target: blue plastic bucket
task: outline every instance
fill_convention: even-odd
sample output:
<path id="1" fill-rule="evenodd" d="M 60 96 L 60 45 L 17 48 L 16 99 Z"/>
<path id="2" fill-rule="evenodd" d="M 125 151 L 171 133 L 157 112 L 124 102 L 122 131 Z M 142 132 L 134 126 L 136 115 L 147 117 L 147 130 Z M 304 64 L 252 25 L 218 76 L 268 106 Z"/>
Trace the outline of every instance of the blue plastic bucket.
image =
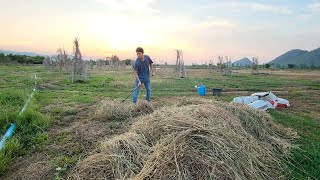
<path id="1" fill-rule="evenodd" d="M 198 88 L 198 92 L 199 96 L 206 96 L 206 86 L 204 85 L 200 85 Z"/>

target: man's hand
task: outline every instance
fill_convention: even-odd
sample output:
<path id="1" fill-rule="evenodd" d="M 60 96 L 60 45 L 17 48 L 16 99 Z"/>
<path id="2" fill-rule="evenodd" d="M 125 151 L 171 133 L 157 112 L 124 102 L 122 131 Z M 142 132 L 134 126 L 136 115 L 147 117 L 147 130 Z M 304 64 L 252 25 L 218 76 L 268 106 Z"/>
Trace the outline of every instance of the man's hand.
<path id="1" fill-rule="evenodd" d="M 152 76 L 155 76 L 155 74 L 156 73 L 152 72 Z"/>
<path id="2" fill-rule="evenodd" d="M 139 81 L 138 84 L 139 87 L 141 87 L 141 81 Z"/>

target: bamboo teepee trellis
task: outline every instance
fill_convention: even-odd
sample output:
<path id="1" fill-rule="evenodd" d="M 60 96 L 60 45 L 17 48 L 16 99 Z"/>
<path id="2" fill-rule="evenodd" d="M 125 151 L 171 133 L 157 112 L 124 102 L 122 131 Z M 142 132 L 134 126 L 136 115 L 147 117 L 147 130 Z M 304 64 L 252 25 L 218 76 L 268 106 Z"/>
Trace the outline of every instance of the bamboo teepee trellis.
<path id="1" fill-rule="evenodd" d="M 73 50 L 74 54 L 73 62 L 72 77 L 72 83 L 77 82 L 82 82 L 87 81 L 87 66 L 85 61 L 83 61 L 79 46 L 79 39 L 75 37 Z"/>
<path id="2" fill-rule="evenodd" d="M 174 68 L 174 76 L 180 78 L 182 78 L 186 77 L 186 73 L 184 65 L 183 54 L 182 50 L 175 50 L 177 54 L 176 64 Z"/>

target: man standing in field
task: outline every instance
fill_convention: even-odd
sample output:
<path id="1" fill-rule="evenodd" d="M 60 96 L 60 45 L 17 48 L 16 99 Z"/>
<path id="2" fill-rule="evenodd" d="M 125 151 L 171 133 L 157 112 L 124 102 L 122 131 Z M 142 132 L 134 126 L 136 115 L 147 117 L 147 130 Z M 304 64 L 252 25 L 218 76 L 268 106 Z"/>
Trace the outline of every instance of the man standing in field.
<path id="1" fill-rule="evenodd" d="M 144 55 L 144 51 L 143 48 L 139 47 L 136 49 L 137 57 L 137 58 L 134 64 L 134 68 L 135 84 L 136 89 L 133 94 L 132 102 L 135 104 L 136 104 L 141 85 L 143 83 L 146 89 L 146 100 L 149 104 L 150 103 L 151 93 L 150 74 L 150 70 L 153 77 L 154 75 L 153 66 L 153 62 L 149 56 L 148 55 Z"/>

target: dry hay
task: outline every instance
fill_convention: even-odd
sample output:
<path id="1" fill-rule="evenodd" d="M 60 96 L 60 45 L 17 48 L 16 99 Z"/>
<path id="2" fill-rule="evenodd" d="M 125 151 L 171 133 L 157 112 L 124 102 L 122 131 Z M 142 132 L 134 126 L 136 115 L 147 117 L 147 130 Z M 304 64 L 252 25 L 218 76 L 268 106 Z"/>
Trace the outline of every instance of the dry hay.
<path id="1" fill-rule="evenodd" d="M 151 104 L 146 102 L 142 102 L 144 101 L 140 102 L 136 105 L 133 106 L 131 110 L 133 118 L 134 117 L 141 116 L 141 115 L 152 114 L 150 113 L 154 112 L 154 110 Z"/>
<path id="2" fill-rule="evenodd" d="M 280 161 L 274 156 L 270 148 L 261 145 L 253 139 L 246 139 L 233 131 L 226 131 L 226 129 L 204 130 L 190 129 L 181 132 L 175 135 L 172 134 L 163 139 L 154 147 L 154 151 L 147 157 L 144 167 L 136 177 L 138 179 L 268 179 L 268 177 L 278 178 L 281 177 L 281 166 L 279 166 Z"/>
<path id="3" fill-rule="evenodd" d="M 100 107 L 97 111 L 95 115 L 95 118 L 103 121 L 121 121 L 125 120 L 138 116 L 152 113 L 154 110 L 151 104 L 150 104 L 146 102 L 141 102 L 135 105 L 131 104 L 127 104 L 117 101 L 103 101 L 100 103 Z"/>
<path id="4" fill-rule="evenodd" d="M 298 137 L 297 132 L 296 132 L 289 128 L 284 128 L 283 126 L 274 123 L 271 116 L 263 111 L 257 110 L 248 106 L 244 104 L 240 104 L 234 103 L 229 104 L 214 102 L 219 106 L 223 107 L 230 112 L 235 116 L 239 118 L 244 129 L 250 134 L 259 140 L 271 143 L 278 148 L 278 150 L 285 152 L 290 149 L 291 145 L 289 144 L 290 140 L 294 139 Z M 288 139 L 289 141 L 283 140 L 284 139 Z"/>
<path id="5" fill-rule="evenodd" d="M 144 167 L 138 176 L 138 179 L 157 179 L 158 176 L 162 179 L 257 179 L 261 179 L 271 177 L 278 178 L 281 174 L 281 168 L 280 163 L 273 151 L 273 147 L 268 143 L 262 142 L 252 136 L 243 128 L 240 120 L 229 112 L 212 104 L 204 105 L 191 105 L 180 108 L 167 108 L 156 112 L 149 117 L 136 122 L 133 126 L 133 130 L 144 135 L 152 143 L 158 143 L 155 147 L 154 154 L 150 154 Z M 180 161 L 173 156 L 175 154 L 182 156 Z M 219 162 L 223 162 L 224 166 L 219 166 Z M 185 171 L 186 172 L 179 172 L 179 168 Z M 174 145 L 178 149 L 174 152 Z M 287 143 L 283 140 L 278 143 Z M 210 166 L 201 167 L 206 164 Z M 157 167 L 153 169 L 149 167 Z"/>
<path id="6" fill-rule="evenodd" d="M 192 98 L 181 98 L 177 104 L 178 108 L 180 106 L 192 105 L 192 104 L 194 105 L 207 103 L 212 101 L 210 100 L 209 100 L 202 98 L 196 97 L 198 98 L 194 97 L 190 97 Z"/>
<path id="7" fill-rule="evenodd" d="M 149 151 L 149 147 L 145 141 L 144 136 L 130 132 L 129 132 L 124 134 L 117 136 L 102 143 L 99 149 L 98 153 L 92 155 L 82 161 L 78 163 L 76 167 L 71 174 L 70 178 L 75 179 L 127 179 L 134 176 L 135 174 L 139 173 L 143 166 L 143 162 L 145 161 L 146 155 Z"/>
<path id="8" fill-rule="evenodd" d="M 149 115 L 144 116 L 133 124 L 131 130 L 124 134 L 113 138 L 102 143 L 99 153 L 93 155 L 78 163 L 70 175 L 70 177 L 77 179 L 99 179 L 103 178 L 108 179 L 284 179 L 283 166 L 276 153 L 277 149 L 268 142 L 271 138 L 278 138 L 278 143 L 287 142 L 289 140 L 283 139 L 282 134 L 272 133 L 278 131 L 282 127 L 270 125 L 272 121 L 268 122 L 269 126 L 258 124 L 270 120 L 268 116 L 264 117 L 264 120 L 254 119 L 254 125 L 244 123 L 242 119 L 254 117 L 259 119 L 264 115 L 252 115 L 257 112 L 246 108 L 247 113 L 242 113 L 241 118 L 234 114 L 230 109 L 234 109 L 240 111 L 238 106 L 214 103 L 208 101 L 197 105 L 193 104 L 179 107 L 165 107 Z M 289 133 L 283 138 L 292 138 Z M 258 127 L 263 133 L 257 132 Z M 273 130 L 274 126 L 279 129 Z M 266 131 L 264 128 L 270 128 Z"/>
<path id="9" fill-rule="evenodd" d="M 25 172 L 23 174 L 23 178 L 21 179 L 34 179 L 32 180 L 39 179 L 44 179 L 49 178 L 49 176 L 53 174 L 53 168 L 49 161 L 45 161 L 43 162 L 38 162 L 31 164 L 27 167 L 25 168 Z"/>
<path id="10" fill-rule="evenodd" d="M 103 101 L 100 103 L 100 107 L 97 111 L 96 114 L 96 118 L 100 120 L 109 121 L 113 121 L 111 120 L 117 121 L 121 121 L 127 119 L 131 117 L 131 106 L 120 102 L 114 101 Z"/>
<path id="11" fill-rule="evenodd" d="M 221 107 L 230 112 L 235 116 L 239 118 L 241 124 L 246 131 L 259 140 L 271 143 L 284 153 L 291 148 L 290 140 L 298 138 L 297 132 L 296 132 L 289 128 L 285 128 L 281 125 L 274 123 L 271 116 L 267 113 L 253 108 L 244 104 L 230 103 L 224 103 L 216 101 L 209 100 L 204 98 L 196 98 L 182 98 L 177 104 L 177 106 L 192 105 L 208 104 L 212 104 L 218 107 Z"/>
<path id="12" fill-rule="evenodd" d="M 180 107 L 166 107 L 159 110 L 149 116 L 146 116 L 132 125 L 132 130 L 137 133 L 142 134 L 151 142 L 148 142 L 154 144 L 164 137 L 170 134 L 176 133 L 193 128 L 202 129 L 210 127 L 216 128 L 220 128 L 224 127 L 242 130 L 241 124 L 233 119 L 233 115 L 225 110 L 219 107 L 212 105 L 206 104 L 208 105 L 192 105 Z"/>

